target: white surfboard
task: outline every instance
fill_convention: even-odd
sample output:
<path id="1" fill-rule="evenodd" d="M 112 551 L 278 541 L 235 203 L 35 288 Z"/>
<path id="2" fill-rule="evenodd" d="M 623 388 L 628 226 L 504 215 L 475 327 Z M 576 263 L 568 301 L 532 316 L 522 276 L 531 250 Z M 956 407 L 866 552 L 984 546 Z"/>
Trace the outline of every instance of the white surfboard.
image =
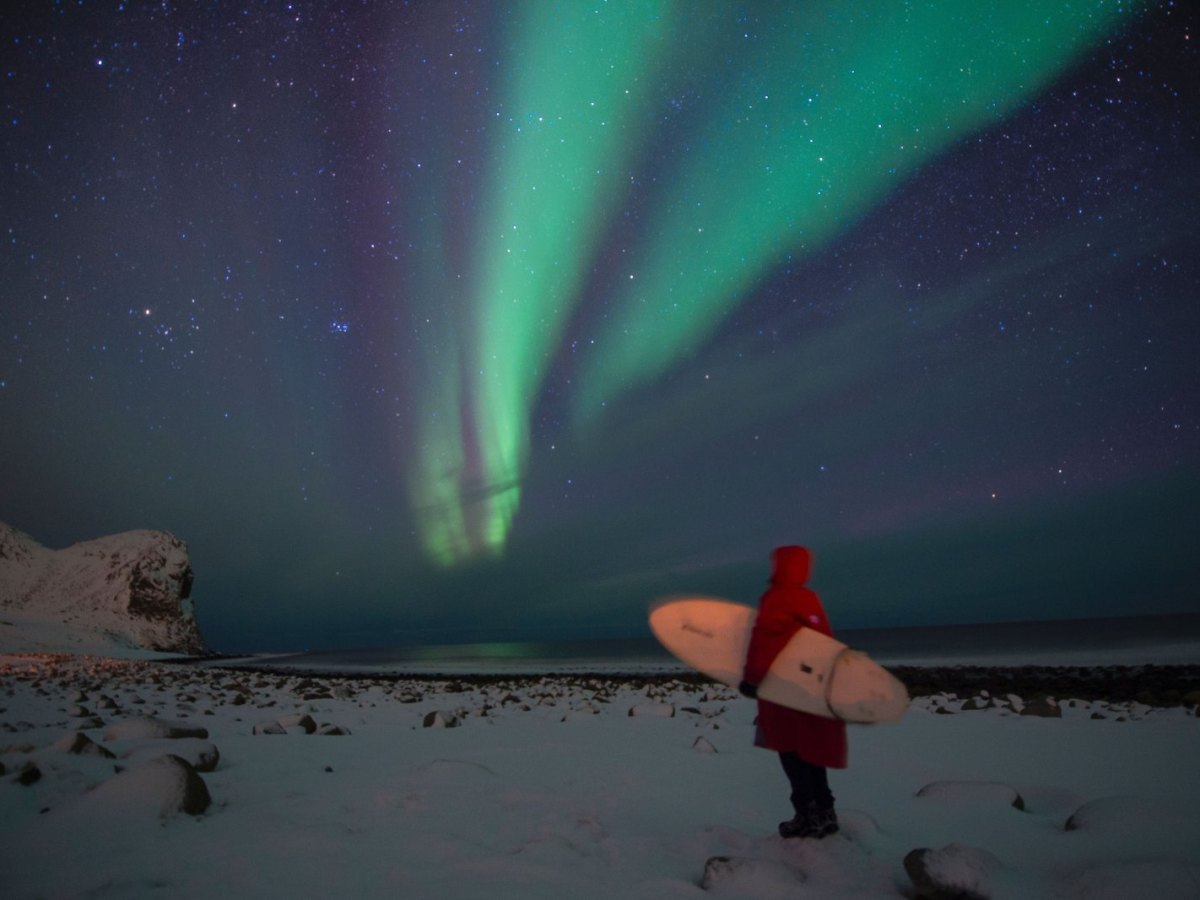
<path id="1" fill-rule="evenodd" d="M 781 652 L 758 688 L 759 698 L 812 714 L 858 723 L 885 722 L 900 719 L 908 705 L 908 692 L 900 681 L 864 654 L 811 628 L 801 628 Z M 725 684 L 736 686 L 742 681 L 745 656 L 757 610 L 752 607 L 715 598 L 701 597 L 670 597 L 653 604 L 649 617 L 650 626 L 657 639 L 681 661 Z"/>

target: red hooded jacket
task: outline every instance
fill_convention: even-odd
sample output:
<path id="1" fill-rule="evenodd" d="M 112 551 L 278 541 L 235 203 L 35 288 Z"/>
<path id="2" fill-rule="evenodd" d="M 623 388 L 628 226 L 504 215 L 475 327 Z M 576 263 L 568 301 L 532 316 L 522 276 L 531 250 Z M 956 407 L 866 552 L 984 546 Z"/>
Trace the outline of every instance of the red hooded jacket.
<path id="1" fill-rule="evenodd" d="M 744 671 L 745 680 L 755 685 L 761 682 L 777 656 L 801 627 L 811 627 L 829 636 L 833 633 L 818 595 L 805 586 L 811 570 L 811 553 L 800 545 L 775 548 L 772 555 L 773 569 L 770 587 L 762 596 L 749 643 Z M 846 768 L 848 749 L 845 723 L 834 719 L 816 716 L 759 699 L 756 745 L 780 752 L 794 752 L 809 763 L 829 768 Z"/>

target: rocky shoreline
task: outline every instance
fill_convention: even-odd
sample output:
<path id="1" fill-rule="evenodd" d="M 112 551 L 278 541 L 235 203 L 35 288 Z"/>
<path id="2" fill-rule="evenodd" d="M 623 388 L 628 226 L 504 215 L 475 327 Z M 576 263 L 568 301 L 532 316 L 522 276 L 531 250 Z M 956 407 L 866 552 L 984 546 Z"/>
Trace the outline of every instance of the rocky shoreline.
<path id="1" fill-rule="evenodd" d="M 888 667 L 906 685 L 914 698 L 953 693 L 957 697 L 1016 695 L 1028 700 L 1047 697 L 1095 702 L 1127 703 L 1134 702 L 1153 707 L 1196 706 L 1200 703 L 1200 665 L 1045 666 L 1033 665 L 1011 667 L 962 665 L 923 667 L 914 666 Z"/>
<path id="2" fill-rule="evenodd" d="M 732 688 L 692 672 L 567 672 L 470 674 L 321 672 L 212 660 L 137 660 L 71 655 L 0 655 L 0 791 L 11 813 L 0 836 L 21 872 L 13 896 L 83 896 L 119 888 L 123 896 L 148 896 L 171 884 L 185 896 L 218 896 L 229 859 L 239 868 L 239 895 L 337 893 L 338 884 L 322 880 L 348 858 L 378 886 L 387 884 L 398 846 L 410 871 L 427 878 L 431 859 L 453 859 L 454 877 L 423 882 L 414 896 L 445 896 L 449 885 L 480 886 L 498 870 L 525 887 L 552 867 L 573 896 L 596 879 L 612 879 L 597 896 L 659 896 L 662 883 L 757 894 L 762 885 L 858 884 L 862 896 L 966 896 L 944 874 L 968 871 L 999 890 L 1009 883 L 1064 886 L 1056 895 L 1092 896 L 1059 867 L 1016 864 L 1044 841 L 1055 841 L 1080 873 L 1099 866 L 1088 845 L 1117 866 L 1103 877 L 1108 896 L 1191 896 L 1196 825 L 1190 812 L 1177 813 L 1149 775 L 1131 788 L 1125 762 L 1146 754 L 1159 767 L 1182 766 L 1191 793 L 1196 776 L 1187 768 L 1200 714 L 1200 666 L 948 666 L 895 668 L 912 689 L 911 709 L 895 726 L 856 728 L 852 746 L 862 764 L 842 786 L 844 840 L 804 847 L 811 866 L 801 868 L 762 813 L 778 785 L 776 768 L 750 745 L 755 706 Z M 605 856 L 608 848 L 637 856 L 640 874 L 623 879 Z M 1152 871 L 1124 869 L 1147 851 L 1167 855 Z M 298 874 L 295 847 L 315 848 L 320 858 Z M 957 834 L 966 815 L 972 836 L 938 849 L 946 833 Z M 86 848 L 87 858 L 64 865 L 60 847 Z M 686 787 L 700 783 L 727 787 L 701 799 Z M 1082 829 L 1098 846 L 1060 837 Z M 887 846 L 880 823 L 903 839 Z M 630 883 L 654 885 L 652 893 L 630 893 Z M 486 853 L 487 874 L 471 868 Z"/>
<path id="3" fill-rule="evenodd" d="M 1046 698 L 1083 700 L 1090 702 L 1137 703 L 1152 707 L 1200 706 L 1200 664 L 1173 665 L 1057 666 L 1045 665 L 999 666 L 967 665 L 887 666 L 907 687 L 912 698 L 949 697 L 961 698 L 1015 695 L 1029 701 Z M 715 685 L 709 677 L 696 672 L 664 672 L 650 673 L 606 671 L 548 672 L 543 674 L 422 672 L 340 672 L 285 666 L 230 664 L 220 670 L 283 677 L 371 683 L 436 683 L 451 691 L 513 683 L 522 684 L 548 681 L 583 681 L 626 686 L 633 683 L 659 687 L 673 683 L 701 688 Z M 180 659 L 170 663 L 186 666 L 192 661 Z"/>

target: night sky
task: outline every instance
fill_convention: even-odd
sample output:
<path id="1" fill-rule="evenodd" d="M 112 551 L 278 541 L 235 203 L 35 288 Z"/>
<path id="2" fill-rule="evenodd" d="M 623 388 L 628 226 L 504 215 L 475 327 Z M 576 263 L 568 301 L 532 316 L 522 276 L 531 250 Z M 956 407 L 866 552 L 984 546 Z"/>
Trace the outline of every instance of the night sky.
<path id="1" fill-rule="evenodd" d="M 43 3 L 4 5 L 0 205 L 0 518 L 53 547 L 133 528 L 168 529 L 189 543 L 200 627 L 216 649 L 239 650 L 643 635 L 646 602 L 665 592 L 705 592 L 752 602 L 763 588 L 772 545 L 804 542 L 816 552 L 815 580 L 836 626 L 852 628 L 1200 610 L 1200 258 L 1196 4 L 1157 2 L 777 2 Z"/>

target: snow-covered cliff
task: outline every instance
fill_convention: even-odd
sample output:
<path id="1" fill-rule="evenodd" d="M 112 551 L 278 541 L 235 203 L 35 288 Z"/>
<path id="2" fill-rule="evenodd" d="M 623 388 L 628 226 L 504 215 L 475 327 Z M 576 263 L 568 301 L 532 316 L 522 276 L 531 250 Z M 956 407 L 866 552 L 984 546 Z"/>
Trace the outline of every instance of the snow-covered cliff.
<path id="1" fill-rule="evenodd" d="M 0 649 L 9 651 L 102 653 L 136 649 L 193 654 L 206 653 L 189 598 L 192 574 L 185 544 L 167 532 L 147 530 L 132 531 L 77 544 L 57 551 L 43 547 L 26 534 L 0 522 Z"/>

